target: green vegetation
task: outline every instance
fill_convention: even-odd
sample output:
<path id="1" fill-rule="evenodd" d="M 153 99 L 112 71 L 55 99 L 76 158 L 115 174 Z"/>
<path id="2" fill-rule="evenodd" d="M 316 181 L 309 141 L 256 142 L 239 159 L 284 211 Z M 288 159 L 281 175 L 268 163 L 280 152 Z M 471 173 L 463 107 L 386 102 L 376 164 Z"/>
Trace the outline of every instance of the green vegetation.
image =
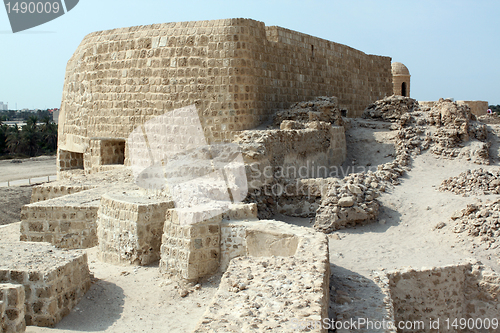
<path id="1" fill-rule="evenodd" d="M 26 125 L 21 128 L 17 125 L 11 126 L 4 124 L 5 120 L 0 118 L 0 159 L 16 158 L 23 157 L 31 157 L 46 154 L 52 154 L 56 152 L 57 148 L 57 125 L 51 121 L 50 117 L 47 116 L 43 118 L 41 123 L 38 123 L 38 117 L 32 114 L 26 121 Z"/>

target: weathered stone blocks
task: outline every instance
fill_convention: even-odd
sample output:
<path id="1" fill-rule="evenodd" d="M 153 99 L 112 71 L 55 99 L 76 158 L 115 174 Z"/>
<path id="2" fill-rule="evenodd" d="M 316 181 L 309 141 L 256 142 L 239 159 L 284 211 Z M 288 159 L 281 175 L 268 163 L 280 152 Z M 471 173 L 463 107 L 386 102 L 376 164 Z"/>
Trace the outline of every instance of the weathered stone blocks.
<path id="1" fill-rule="evenodd" d="M 84 169 L 90 173 L 110 170 L 124 165 L 125 155 L 125 139 L 115 138 L 90 138 L 88 148 L 84 154 Z"/>
<path id="2" fill-rule="evenodd" d="M 237 327 L 240 331 L 253 331 L 260 332 L 265 330 L 280 332 L 296 331 L 301 332 L 327 332 L 320 328 L 306 328 L 305 322 L 319 322 L 328 317 L 330 267 L 327 237 L 308 228 L 292 226 L 282 222 L 261 220 L 257 222 L 243 221 L 223 221 L 222 226 L 222 236 L 221 243 L 223 263 L 230 262 L 223 276 L 218 290 L 194 332 L 225 332 Z"/>
<path id="3" fill-rule="evenodd" d="M 90 287 L 90 274 L 87 262 L 87 254 L 81 251 L 69 251 L 59 250 L 46 243 L 28 243 L 24 242 L 10 243 L 0 243 L 0 283 L 7 283 L 22 285 L 23 290 L 17 292 L 18 301 L 25 294 L 24 307 L 25 312 L 22 316 L 26 321 L 26 325 L 54 327 L 65 315 L 69 314 L 71 310 Z"/>
<path id="4" fill-rule="evenodd" d="M 174 207 L 173 202 L 165 198 L 154 198 L 143 195 L 135 190 L 125 193 L 106 194 L 102 197 L 98 214 L 97 226 L 99 257 L 103 262 L 142 265 L 146 265 L 160 259 L 160 248 L 165 219 L 166 210 Z"/>
<path id="5" fill-rule="evenodd" d="M 79 249 L 92 247 L 97 245 L 96 225 L 97 213 L 101 195 L 108 189 L 104 188 L 94 189 L 39 202 L 27 205 L 22 208 L 21 217 L 21 241 L 48 242 L 58 247 L 73 249 Z"/>
<path id="6" fill-rule="evenodd" d="M 175 276 L 187 280 L 195 280 L 201 277 L 213 274 L 218 270 L 220 262 L 220 225 L 222 218 L 222 214 L 208 214 L 212 217 L 204 218 L 202 217 L 207 214 L 206 207 L 202 208 L 171 209 L 167 211 L 161 249 L 160 271 L 165 274 Z"/>
<path id="7" fill-rule="evenodd" d="M 26 328 L 25 313 L 25 290 L 23 285 L 6 283 L 0 283 L 0 328 L 2 333 L 17 333 L 24 332 Z"/>
<path id="8" fill-rule="evenodd" d="M 390 294 L 394 308 L 395 323 L 409 321 L 416 322 L 433 320 L 440 321 L 439 332 L 456 332 L 458 328 L 451 325 L 455 319 L 464 318 L 469 321 L 469 325 L 463 332 L 498 332 L 498 327 L 494 328 L 490 321 L 494 319 L 498 320 L 498 315 L 500 307 L 500 275 L 477 263 L 468 263 L 420 270 L 410 269 L 388 273 Z M 480 328 L 478 323 L 485 323 L 489 320 L 489 329 Z M 426 324 L 421 331 L 426 332 L 435 332 Z M 449 318 L 449 326 L 445 323 Z"/>

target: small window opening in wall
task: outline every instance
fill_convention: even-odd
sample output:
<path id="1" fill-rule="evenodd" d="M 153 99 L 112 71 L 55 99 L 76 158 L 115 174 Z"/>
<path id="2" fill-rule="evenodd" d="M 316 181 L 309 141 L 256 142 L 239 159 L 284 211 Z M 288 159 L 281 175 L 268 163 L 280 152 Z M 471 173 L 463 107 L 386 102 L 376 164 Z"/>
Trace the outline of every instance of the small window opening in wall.
<path id="1" fill-rule="evenodd" d="M 406 97 L 406 82 L 403 82 L 402 84 L 401 91 L 401 95 L 405 97 Z"/>
<path id="2" fill-rule="evenodd" d="M 314 45 L 311 45 L 312 57 L 313 59 L 314 57 Z"/>
<path id="3" fill-rule="evenodd" d="M 101 147 L 101 165 L 123 165 L 125 157 L 125 140 L 119 139 L 106 139 L 102 140 Z"/>

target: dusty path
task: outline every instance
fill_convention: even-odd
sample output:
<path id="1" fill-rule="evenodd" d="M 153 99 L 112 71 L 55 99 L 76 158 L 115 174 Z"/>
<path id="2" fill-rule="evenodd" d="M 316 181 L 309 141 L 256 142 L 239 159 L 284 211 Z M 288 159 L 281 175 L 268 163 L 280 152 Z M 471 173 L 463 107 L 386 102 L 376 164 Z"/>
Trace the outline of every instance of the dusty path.
<path id="1" fill-rule="evenodd" d="M 55 175 L 57 173 L 56 166 L 56 156 L 41 156 L 37 158 L 9 160 L 0 160 L 0 183 L 16 180 Z"/>

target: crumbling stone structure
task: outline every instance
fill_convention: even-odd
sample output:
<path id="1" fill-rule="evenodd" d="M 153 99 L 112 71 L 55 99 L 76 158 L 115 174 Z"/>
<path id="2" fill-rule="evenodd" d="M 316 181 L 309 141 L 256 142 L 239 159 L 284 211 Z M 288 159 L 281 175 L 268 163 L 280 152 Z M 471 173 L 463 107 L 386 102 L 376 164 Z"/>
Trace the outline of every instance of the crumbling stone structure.
<path id="1" fill-rule="evenodd" d="M 390 58 L 366 54 L 350 47 L 279 27 L 267 27 L 261 22 L 245 19 L 221 20 L 172 23 L 101 31 L 87 35 L 68 63 L 60 112 L 58 166 L 61 171 L 73 168 L 84 168 L 90 172 L 115 168 L 123 163 L 130 164 L 126 139 L 134 129 L 154 117 L 174 109 L 195 104 L 208 142 L 229 142 L 239 131 L 259 126 L 277 110 L 286 108 L 295 102 L 310 100 L 317 96 L 338 96 L 340 108 L 348 109 L 348 116 L 359 116 L 366 106 L 372 102 L 393 94 Z"/>
<path id="2" fill-rule="evenodd" d="M 7 291 L 7 300 L 3 300 L 7 317 L 5 324 L 13 329 L 6 332 L 20 332 L 19 327 L 27 325 L 54 327 L 65 315 L 69 314 L 71 310 L 90 287 L 90 274 L 87 262 L 87 254 L 81 251 L 67 251 L 59 250 L 46 243 L 0 243 L 0 284 L 0 301 L 3 293 Z"/>
<path id="3" fill-rule="evenodd" d="M 419 323 L 419 332 L 435 332 L 439 327 L 439 332 L 494 332 L 498 331 L 497 325 L 492 325 L 492 320 L 496 320 L 497 324 L 500 275 L 477 263 L 460 264 L 421 270 L 410 269 L 403 271 L 392 272 L 388 274 L 390 294 L 394 309 L 394 316 L 395 322 L 408 322 Z M 468 326 L 453 325 L 455 319 L 465 318 L 469 322 Z M 439 321 L 438 327 L 432 327 L 429 321 Z"/>

